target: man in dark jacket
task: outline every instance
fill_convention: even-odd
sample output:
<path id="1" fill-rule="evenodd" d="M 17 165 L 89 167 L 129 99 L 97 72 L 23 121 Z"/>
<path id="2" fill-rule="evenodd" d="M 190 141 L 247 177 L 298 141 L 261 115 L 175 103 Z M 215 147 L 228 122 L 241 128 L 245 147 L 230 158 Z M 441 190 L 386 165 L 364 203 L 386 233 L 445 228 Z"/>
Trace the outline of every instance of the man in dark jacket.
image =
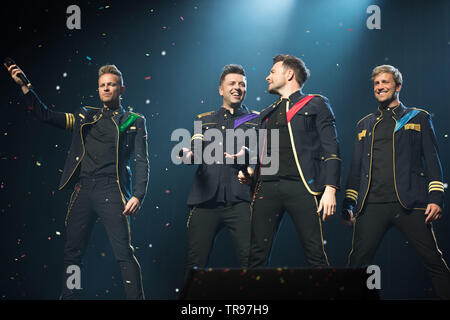
<path id="1" fill-rule="evenodd" d="M 305 95 L 301 90 L 310 73 L 302 60 L 291 55 L 277 55 L 273 60 L 273 66 L 267 79 L 269 92 L 280 95 L 280 99 L 260 113 L 261 129 L 267 129 L 263 145 L 259 150 L 259 164 L 255 171 L 256 186 L 253 198 L 251 245 L 249 267 L 253 268 L 264 267 L 268 264 L 273 240 L 285 211 L 289 213 L 295 225 L 309 265 L 315 267 L 325 267 L 329 265 L 324 247 L 320 214 L 323 210 L 323 221 L 335 213 L 336 203 L 335 191 L 339 188 L 341 163 L 334 116 L 327 98 L 319 95 Z M 268 156 L 279 160 L 278 171 L 273 173 L 264 158 Z"/>
<path id="2" fill-rule="evenodd" d="M 379 103 L 378 110 L 361 119 L 357 125 L 352 161 L 347 184 L 342 213 L 345 222 L 350 225 L 354 223 L 353 241 L 348 263 L 352 267 L 366 266 L 370 263 L 386 231 L 392 226 L 397 227 L 418 252 L 425 267 L 430 274 L 435 291 L 441 298 L 450 299 L 450 272 L 437 245 L 431 222 L 439 219 L 442 213 L 444 187 L 442 181 L 442 171 L 435 134 L 430 115 L 425 110 L 406 107 L 399 101 L 399 93 L 402 87 L 402 76 L 399 70 L 389 65 L 382 65 L 375 68 L 372 73 L 375 97 Z"/>
<path id="3" fill-rule="evenodd" d="M 69 185 L 74 189 L 69 202 L 66 218 L 66 241 L 64 251 L 64 268 L 61 299 L 71 299 L 76 297 L 76 289 L 68 283 L 74 266 L 79 267 L 87 246 L 91 231 L 98 217 L 104 224 L 116 258 L 120 265 L 126 295 L 128 299 L 144 299 L 140 266 L 135 256 L 131 242 L 128 216 L 136 214 L 143 202 L 146 193 L 149 174 L 147 134 L 144 116 L 135 113 L 125 111 L 120 103 L 120 97 L 125 89 L 121 72 L 113 65 L 102 66 L 99 71 L 98 88 L 103 107 L 82 107 L 73 113 L 54 112 L 45 106 L 34 91 L 24 84 L 19 75 L 24 73 L 15 65 L 10 65 L 8 70 L 16 83 L 21 86 L 27 105 L 40 120 L 60 128 L 72 131 L 72 141 L 61 179 L 59 190 Z M 135 168 L 135 180 L 132 184 L 130 165 L 133 159 Z"/>
<path id="4" fill-rule="evenodd" d="M 203 268 L 207 266 L 209 257 L 216 236 L 224 225 L 230 230 L 236 249 L 240 266 L 244 268 L 248 266 L 248 255 L 250 240 L 250 210 L 251 192 L 249 184 L 241 183 L 238 179 L 238 172 L 247 170 L 249 152 L 248 143 L 239 144 L 239 139 L 227 139 L 227 135 L 234 134 L 240 129 L 244 132 L 255 129 L 257 123 L 252 120 L 259 115 L 255 112 L 250 112 L 242 103 L 246 94 L 246 81 L 244 69 L 238 65 L 226 65 L 220 78 L 219 93 L 222 97 L 223 105 L 216 111 L 211 111 L 198 115 L 195 121 L 200 122 L 199 129 L 194 131 L 191 141 L 191 149 L 185 149 L 184 159 L 201 159 L 193 163 L 200 163 L 195 175 L 193 185 L 188 198 L 187 205 L 191 208 L 187 223 L 188 233 L 188 247 L 187 268 L 188 272 L 193 268 Z M 218 154 L 210 155 L 207 151 L 211 146 L 215 142 L 223 152 Z M 208 134 L 216 131 L 220 136 L 220 142 L 213 139 L 207 139 Z M 234 145 L 227 145 L 231 140 Z M 212 155 L 214 159 L 207 158 Z"/>

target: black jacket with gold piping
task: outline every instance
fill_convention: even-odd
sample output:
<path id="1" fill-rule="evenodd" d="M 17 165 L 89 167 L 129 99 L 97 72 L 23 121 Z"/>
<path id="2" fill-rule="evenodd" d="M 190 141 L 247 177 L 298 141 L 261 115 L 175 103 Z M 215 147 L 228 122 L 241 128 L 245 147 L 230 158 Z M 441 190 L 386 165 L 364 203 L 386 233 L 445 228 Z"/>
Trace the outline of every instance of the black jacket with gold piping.
<path id="1" fill-rule="evenodd" d="M 238 174 L 239 170 L 243 170 L 249 163 L 252 152 L 248 140 L 242 141 L 245 145 L 238 145 L 239 139 L 234 141 L 234 147 L 237 153 L 243 146 L 247 147 L 245 155 L 245 164 L 226 164 L 225 157 L 215 163 L 207 164 L 202 160 L 197 169 L 189 196 L 187 202 L 187 206 L 195 206 L 205 202 L 214 198 L 221 183 L 221 173 L 225 172 L 230 186 L 230 191 L 234 199 L 251 202 L 251 186 L 239 183 L 238 178 Z M 258 112 L 249 110 L 246 106 L 242 105 L 240 109 L 235 112 L 236 117 L 230 118 L 229 114 L 222 106 L 219 110 L 207 112 L 197 115 L 196 120 L 201 122 L 201 128 L 199 132 L 194 132 L 191 139 L 191 150 L 194 151 L 194 156 L 199 156 L 195 151 L 197 142 L 202 154 L 202 152 L 213 142 L 209 140 L 204 140 L 204 135 L 207 130 L 219 130 L 223 135 L 223 139 L 222 143 L 223 151 L 227 150 L 227 144 L 226 134 L 227 130 L 235 129 L 241 129 L 245 132 L 248 130 L 256 130 L 258 125 L 257 121 Z"/>
<path id="2" fill-rule="evenodd" d="M 327 98 L 320 95 L 315 95 L 307 104 L 294 115 L 288 124 L 288 128 L 295 161 L 301 178 L 307 190 L 314 195 L 318 195 L 322 193 L 327 185 L 340 189 L 340 178 L 341 160 L 339 157 L 339 145 L 337 137 L 334 114 Z M 261 130 L 266 128 L 266 120 L 271 113 L 280 101 L 279 100 L 261 112 L 259 117 Z M 286 106 L 286 113 L 291 108 L 299 101 L 307 96 L 300 91 L 297 91 L 289 96 L 289 100 Z M 261 155 L 258 158 L 259 163 L 256 172 L 257 176 L 255 181 L 257 181 L 259 172 L 260 162 L 262 155 L 262 150 L 258 150 Z"/>
<path id="3" fill-rule="evenodd" d="M 121 106 L 112 118 L 117 128 L 116 143 L 116 152 L 117 156 L 116 163 L 117 180 L 124 203 L 134 196 L 138 198 L 142 205 L 147 189 L 149 172 L 147 134 L 145 119 L 142 115 L 130 112 L 126 112 Z M 24 97 L 29 108 L 33 110 L 34 115 L 40 120 L 60 128 L 72 131 L 72 142 L 60 181 L 59 190 L 76 182 L 80 169 L 79 165 L 83 159 L 85 153 L 84 146 L 84 139 L 87 133 L 86 127 L 95 123 L 102 117 L 102 108 L 87 107 L 81 107 L 74 113 L 55 112 L 46 107 L 38 97 L 34 91 L 30 90 Z M 135 178 L 133 184 L 130 163 L 132 154 L 134 154 Z M 130 116 L 137 119 L 132 124 L 126 123 Z"/>
<path id="4" fill-rule="evenodd" d="M 415 108 L 408 108 L 401 104 L 393 110 L 396 127 L 393 133 L 393 147 L 394 153 L 393 166 L 394 170 L 393 175 L 395 189 L 399 204 L 408 209 L 425 209 L 428 203 L 435 203 L 442 207 L 444 187 L 442 181 L 442 169 L 434 130 L 430 115 L 426 111 Z M 382 120 L 382 113 L 378 108 L 377 112 L 369 114 L 357 123 L 351 167 L 346 187 L 345 200 L 349 203 L 353 203 L 356 215 L 361 212 L 370 187 L 373 143 L 374 130 L 378 122 Z"/>

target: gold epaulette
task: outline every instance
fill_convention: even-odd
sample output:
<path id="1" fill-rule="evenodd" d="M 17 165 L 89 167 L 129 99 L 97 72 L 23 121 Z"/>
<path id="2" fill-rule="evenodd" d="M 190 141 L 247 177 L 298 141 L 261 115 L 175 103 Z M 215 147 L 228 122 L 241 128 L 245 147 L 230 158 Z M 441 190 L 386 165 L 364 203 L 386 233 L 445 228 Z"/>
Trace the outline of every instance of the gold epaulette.
<path id="1" fill-rule="evenodd" d="M 141 114 L 134 112 L 129 111 L 129 113 L 139 116 L 140 118 L 144 118 L 145 117 Z"/>
<path id="2" fill-rule="evenodd" d="M 209 111 L 211 112 L 200 113 L 202 114 L 197 115 L 197 118 L 201 118 L 208 115 L 212 114 L 214 111 Z"/>
<path id="3" fill-rule="evenodd" d="M 86 108 L 98 110 L 101 109 L 101 108 L 89 106 L 83 106 Z"/>
<path id="4" fill-rule="evenodd" d="M 422 111 L 426 113 L 428 116 L 429 114 L 430 113 L 426 111 L 426 110 L 418 108 L 412 107 L 410 108 L 412 109 Z"/>

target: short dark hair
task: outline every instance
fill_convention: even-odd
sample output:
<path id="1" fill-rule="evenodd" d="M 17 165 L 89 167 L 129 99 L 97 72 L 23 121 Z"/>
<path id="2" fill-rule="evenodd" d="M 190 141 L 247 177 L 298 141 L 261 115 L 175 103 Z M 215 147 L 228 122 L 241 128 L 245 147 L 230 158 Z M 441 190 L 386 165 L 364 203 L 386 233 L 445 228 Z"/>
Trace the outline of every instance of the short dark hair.
<path id="1" fill-rule="evenodd" d="M 244 68 L 240 65 L 234 64 L 229 64 L 225 66 L 224 65 L 223 70 L 220 79 L 220 85 L 222 84 L 227 74 L 239 74 L 244 76 L 245 78 L 245 72 Z"/>
<path id="2" fill-rule="evenodd" d="M 303 85 L 309 77 L 310 76 L 310 72 L 303 61 L 299 58 L 292 55 L 286 54 L 278 54 L 280 55 L 276 55 L 273 59 L 273 64 L 274 64 L 278 62 L 283 62 L 283 66 L 289 68 L 293 70 L 297 81 L 302 88 Z"/>

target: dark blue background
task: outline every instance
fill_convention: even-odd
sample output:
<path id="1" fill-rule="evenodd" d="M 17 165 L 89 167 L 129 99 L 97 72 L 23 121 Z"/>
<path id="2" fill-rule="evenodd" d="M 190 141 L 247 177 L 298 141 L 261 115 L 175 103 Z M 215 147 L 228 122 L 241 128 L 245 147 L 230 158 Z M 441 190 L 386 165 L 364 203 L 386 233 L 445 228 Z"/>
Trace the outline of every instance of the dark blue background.
<path id="1" fill-rule="evenodd" d="M 1 25 L 2 34 L 1 57 L 10 56 L 24 69 L 43 101 L 54 110 L 71 112 L 81 105 L 100 106 L 96 89 L 98 67 L 108 63 L 116 64 L 123 73 L 127 90 L 123 97 L 123 105 L 145 115 L 149 133 L 150 183 L 144 206 L 131 223 L 133 244 L 142 267 L 146 297 L 152 299 L 176 299 L 183 283 L 186 243 L 186 221 L 189 211 L 185 204 L 195 167 L 174 166 L 170 160 L 172 130 L 179 128 L 191 129 L 196 114 L 217 109 L 222 102 L 218 94 L 218 83 L 221 70 L 226 63 L 242 64 L 247 71 L 248 91 L 245 104 L 256 111 L 262 109 L 278 98 L 267 93 L 265 79 L 272 65 L 272 57 L 280 52 L 302 57 L 312 72 L 303 90 L 308 93 L 319 93 L 328 97 L 335 112 L 343 162 L 343 185 L 348 172 L 356 121 L 377 108 L 370 79 L 371 70 L 379 64 L 391 64 L 402 70 L 404 82 L 400 98 L 406 105 L 426 109 L 432 114 L 444 170 L 444 182 L 448 182 L 449 140 L 445 135 L 449 133 L 450 67 L 450 1 L 327 1 L 213 0 L 183 1 L 63 1 L 3 2 Z M 13 83 L 6 72 L 0 74 L 0 144 L 0 299 L 56 299 L 59 293 L 64 233 L 64 218 L 70 190 L 57 191 L 57 186 L 70 141 L 70 133 L 44 125 L 34 119 L 24 105 L 19 88 Z M 432 298 L 431 283 L 413 249 L 397 230 L 391 230 L 383 240 L 374 261 L 382 270 L 382 297 L 387 299 Z M 83 297 L 87 299 L 119 299 L 124 297 L 119 271 L 102 225 L 97 222 L 84 262 L 85 268 L 82 274 Z M 305 267 L 302 250 L 290 219 L 285 219 L 275 243 L 271 266 Z M 335 266 L 345 266 L 351 246 L 352 229 L 343 226 L 337 216 L 324 224 L 324 237 L 330 262 Z M 229 233 L 221 232 L 210 260 L 213 267 L 238 267 Z M 439 246 L 447 259 L 450 248 L 448 206 L 441 220 L 434 224 Z M 66 7 L 75 3 L 81 7 L 81 30 L 67 30 Z M 368 30 L 366 7 L 375 3 L 381 7 L 381 30 Z M 340 192 L 337 199 L 339 206 L 344 194 Z"/>

